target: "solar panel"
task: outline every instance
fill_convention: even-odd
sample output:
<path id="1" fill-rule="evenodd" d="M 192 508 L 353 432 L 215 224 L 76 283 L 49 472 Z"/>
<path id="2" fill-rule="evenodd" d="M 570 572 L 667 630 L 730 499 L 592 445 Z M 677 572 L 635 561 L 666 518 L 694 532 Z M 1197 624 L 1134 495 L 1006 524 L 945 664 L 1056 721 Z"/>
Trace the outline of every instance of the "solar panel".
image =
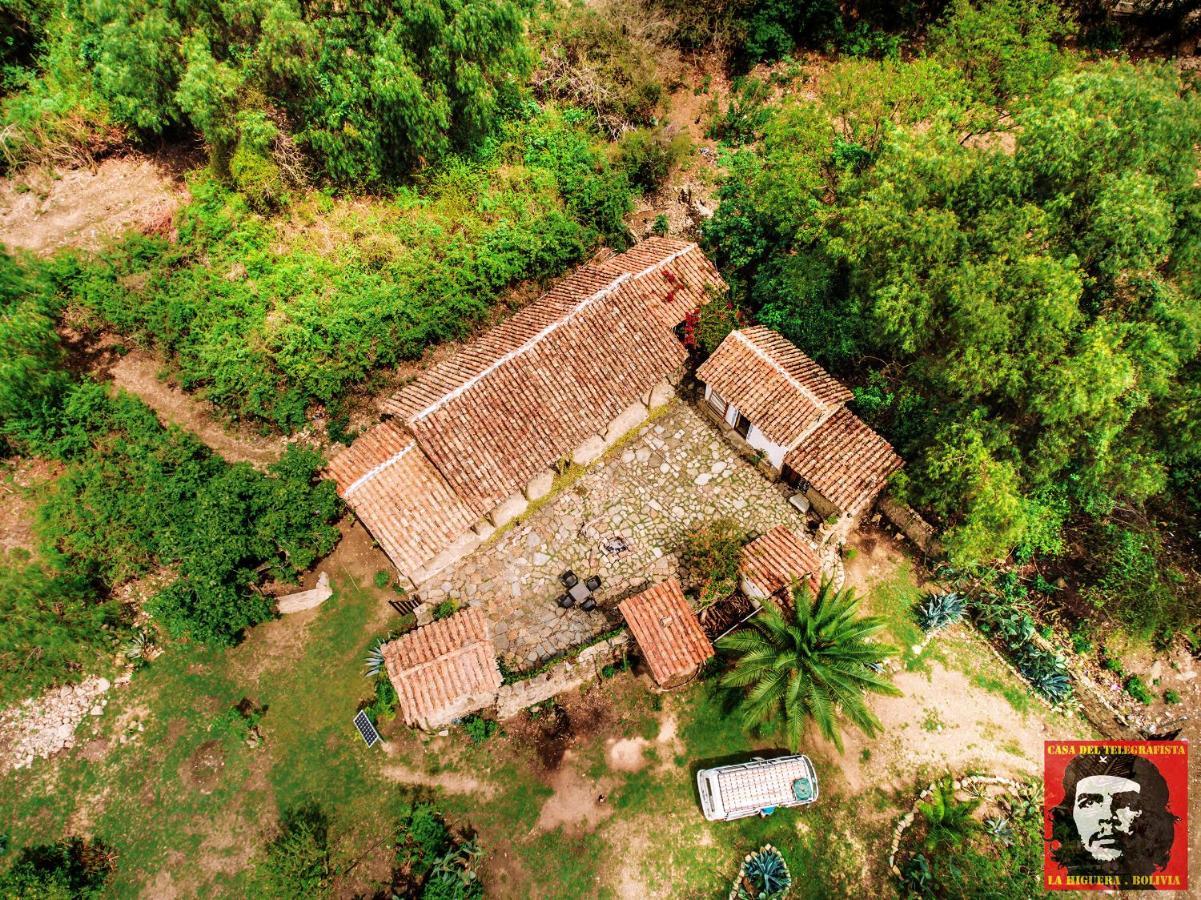
<path id="1" fill-rule="evenodd" d="M 380 741 L 380 737 L 365 711 L 359 711 L 353 719 L 355 725 L 368 747 L 371 747 Z"/>

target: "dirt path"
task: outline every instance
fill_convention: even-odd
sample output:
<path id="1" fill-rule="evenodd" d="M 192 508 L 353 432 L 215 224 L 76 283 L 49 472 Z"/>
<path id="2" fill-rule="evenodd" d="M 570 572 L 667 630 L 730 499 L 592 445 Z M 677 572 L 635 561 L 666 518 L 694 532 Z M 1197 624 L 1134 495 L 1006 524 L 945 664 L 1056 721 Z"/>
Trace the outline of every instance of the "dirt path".
<path id="1" fill-rule="evenodd" d="M 185 392 L 159 376 L 165 367 L 163 361 L 151 351 L 127 348 L 120 337 L 113 335 L 86 336 L 65 328 L 62 333 L 69 355 L 69 367 L 103 382 L 108 382 L 138 397 L 150 407 L 164 424 L 174 424 L 190 432 L 215 452 L 231 463 L 247 462 L 261 470 L 282 457 L 289 440 L 277 434 L 261 435 L 249 427 L 227 424 L 211 404 Z"/>
<path id="2" fill-rule="evenodd" d="M 59 463 L 40 459 L 18 459 L 0 462 L 0 551 L 19 549 L 33 552 L 37 544 L 32 530 L 38 488 L 57 477 L 62 468 Z"/>
<path id="3" fill-rule="evenodd" d="M 106 367 L 107 375 L 113 384 L 137 396 L 150 406 L 164 423 L 175 424 L 191 432 L 215 452 L 230 462 L 248 462 L 260 469 L 279 459 L 286 447 L 286 440 L 279 436 L 257 436 L 250 429 L 227 426 L 216 418 L 209 404 L 165 382 L 157 376 L 163 365 L 151 352 L 133 349 Z"/>
<path id="4" fill-rule="evenodd" d="M 198 162 L 187 154 L 176 151 L 152 155 L 134 154 L 106 159 L 93 168 L 70 169 L 33 169 L 0 183 L 0 243 L 46 256 L 65 246 L 94 251 L 128 230 L 169 232 L 174 213 L 189 196 L 182 182 L 182 172 Z"/>

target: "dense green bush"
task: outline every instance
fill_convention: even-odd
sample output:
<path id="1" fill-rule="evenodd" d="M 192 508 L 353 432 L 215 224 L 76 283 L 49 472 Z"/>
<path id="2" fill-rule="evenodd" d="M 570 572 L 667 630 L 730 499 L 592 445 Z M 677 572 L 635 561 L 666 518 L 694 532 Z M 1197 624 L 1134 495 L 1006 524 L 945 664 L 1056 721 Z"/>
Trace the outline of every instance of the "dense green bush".
<path id="1" fill-rule="evenodd" d="M 1201 615 L 1201 600 L 1190 590 L 1182 573 L 1164 560 L 1164 548 L 1162 538 L 1153 530 L 1124 527 L 1110 523 L 1098 528 L 1093 546 L 1095 573 L 1083 594 L 1098 609 L 1113 616 L 1135 631 L 1148 637 L 1159 631 L 1171 634 L 1196 622 Z"/>
<path id="2" fill-rule="evenodd" d="M 672 171 L 684 161 L 691 150 L 691 142 L 685 133 L 670 134 L 663 130 L 637 129 L 628 132 L 622 136 L 617 145 L 617 165 L 625 174 L 631 184 L 643 191 L 654 191 L 660 187 Z"/>
<path id="3" fill-rule="evenodd" d="M 318 453 L 293 444 L 264 476 L 245 463 L 229 465 L 179 427 L 165 428 L 141 401 L 88 380 L 75 382 L 63 371 L 63 354 L 51 319 L 38 309 L 44 295 L 34 291 L 6 298 L 0 329 L 18 349 L 0 364 L 0 432 L 14 449 L 54 457 L 68 464 L 37 512 L 36 529 L 46 563 L 5 570 L 5 578 L 12 581 L 2 603 L 19 614 L 5 618 L 0 640 L 4 655 L 24 667 L 23 654 L 31 654 L 29 680 L 43 683 L 78 666 L 87 646 L 108 647 L 113 637 L 99 626 L 115 624 L 115 610 L 101 598 L 105 589 L 159 568 L 171 572 L 176 578 L 147 605 L 171 634 L 208 642 L 230 643 L 246 628 L 270 615 L 269 601 L 251 588 L 266 575 L 290 581 L 333 548 L 340 505 L 332 483 L 316 477 L 324 462 Z M 45 629 L 48 650 L 32 651 L 39 643 L 30 630 Z"/>
<path id="4" fill-rule="evenodd" d="M 733 519 L 720 518 L 697 526 L 686 534 L 679 554 L 689 582 L 700 589 L 702 605 L 725 599 L 738 587 L 739 563 L 744 537 L 737 523 Z"/>
<path id="5" fill-rule="evenodd" d="M 1073 32 L 1073 23 L 1063 6 L 1056 0 L 954 0 L 946 18 L 930 31 L 930 46 L 935 56 L 963 74 L 977 96 L 983 101 L 1000 106 L 1013 103 L 1036 93 L 1069 64 L 1069 58 L 1057 48 Z"/>
<path id="6" fill-rule="evenodd" d="M 279 833 L 267 846 L 263 855 L 256 865 L 261 888 L 266 896 L 296 900 L 308 898 L 332 896 L 331 885 L 335 873 L 331 863 L 330 846 L 330 825 L 328 817 L 316 803 L 305 803 L 285 811 L 281 816 Z"/>
<path id="7" fill-rule="evenodd" d="M 483 896 L 483 888 L 476 871 L 480 852 L 474 840 L 460 838 L 453 834 L 438 811 L 429 803 L 417 803 L 402 823 L 396 838 L 396 867 L 393 880 L 393 890 L 396 895 L 418 897 L 428 900 L 471 900 Z"/>
<path id="8" fill-rule="evenodd" d="M 581 4 L 562 4 L 536 18 L 534 24 L 542 59 L 532 79 L 535 95 L 542 99 L 552 99 L 595 112 L 600 123 L 610 136 L 617 136 L 631 126 L 648 126 L 654 124 L 665 93 L 653 58 L 654 47 L 636 33 L 637 23 L 617 20 L 615 8 L 608 8 L 605 14 Z"/>
<path id="9" fill-rule="evenodd" d="M 523 280 L 553 277 L 580 258 L 602 236 L 620 245 L 626 235 L 622 218 L 632 205 L 626 176 L 608 163 L 589 116 L 532 110 L 529 119 L 513 122 L 475 158 L 452 161 L 387 204 L 335 204 L 322 194 L 311 195 L 287 217 L 267 219 L 251 211 L 243 198 L 206 179 L 192 184 L 195 201 L 180 214 L 178 243 L 136 235 L 93 261 L 67 257 L 51 262 L 47 275 L 65 301 L 86 314 L 84 320 L 154 344 L 176 360 L 180 383 L 240 417 L 261 420 L 286 429 L 301 426 L 310 403 L 334 404 L 376 370 L 419 355 L 432 343 L 461 337 L 488 314 L 501 291 Z M 322 225 L 345 238 L 334 250 L 318 250 L 306 227 L 320 216 Z"/>
<path id="10" fill-rule="evenodd" d="M 1052 895 L 1030 889 L 1042 877 L 1044 848 L 1041 807 L 1037 802 L 1018 797 L 1003 802 L 1003 816 L 995 820 L 1003 824 L 991 831 L 978 825 L 956 845 L 915 854 L 902 865 L 901 883 L 906 896 L 928 898 L 970 898 L 974 900 L 1028 900 L 1033 897 Z"/>
<path id="11" fill-rule="evenodd" d="M 10 867 L 0 875 L 0 897 L 25 900 L 88 900 L 102 896 L 104 885 L 113 867 L 114 852 L 101 842 L 75 837 L 52 844 L 28 847 L 21 850 Z"/>
<path id="12" fill-rule="evenodd" d="M 86 576 L 57 571 L 43 563 L 32 562 L 22 550 L 0 554 L 0 705 L 5 705 L 67 680 L 77 680 L 111 658 L 125 622 L 119 605 L 101 591 L 101 585 Z"/>
<path id="13" fill-rule="evenodd" d="M 668 13 L 675 24 L 675 38 L 681 46 L 692 49 L 714 46 L 728 54 L 736 65 L 744 69 L 757 63 L 776 59 L 789 53 L 797 46 L 819 48 L 834 44 L 845 31 L 840 5 L 834 0 L 719 0 L 700 4 L 691 0 L 654 0 L 655 4 Z"/>
<path id="14" fill-rule="evenodd" d="M 945 544 L 957 562 L 1003 557 L 1016 548 L 1020 559 L 1063 552 L 1063 527 L 1077 513 L 1099 520 L 1118 504 L 1140 504 L 1168 490 L 1172 466 L 1193 466 L 1201 318 L 1195 292 L 1201 235 L 1196 216 L 1195 147 L 1201 132 L 1201 104 L 1170 69 L 1103 63 L 1040 83 L 1006 77 L 1003 66 L 990 68 L 997 91 L 1025 91 L 1009 141 L 972 144 L 964 135 L 1002 127 L 982 82 L 943 54 L 909 63 L 842 63 L 832 70 L 819 103 L 785 103 L 770 117 L 760 146 L 737 153 L 706 235 L 737 295 L 752 300 L 752 309 L 815 357 L 858 380 L 866 358 L 877 374 L 856 392 L 871 423 L 889 435 L 909 462 L 895 489 L 948 526 Z M 1051 38 L 1060 33 L 1056 8 L 1026 5 L 1023 14 L 1045 22 L 1021 45 L 1018 30 L 1007 32 L 996 53 L 1002 61 L 1027 53 L 1046 61 L 1048 74 L 1063 68 Z M 973 8 L 958 6 L 944 33 L 977 34 Z"/>
<path id="15" fill-rule="evenodd" d="M 323 461 L 317 453 L 292 445 L 265 477 L 246 464 L 229 465 L 179 428 L 164 429 L 141 402 L 122 394 L 108 402 L 99 386 L 84 384 L 68 403 L 83 401 L 92 445 L 69 465 L 39 513 L 38 531 L 43 541 L 70 571 L 85 573 L 111 586 L 161 566 L 178 575 L 147 607 L 172 634 L 206 642 L 231 643 L 246 628 L 270 616 L 268 599 L 250 590 L 264 572 L 289 581 L 334 547 L 338 504 L 331 482 L 316 480 Z"/>

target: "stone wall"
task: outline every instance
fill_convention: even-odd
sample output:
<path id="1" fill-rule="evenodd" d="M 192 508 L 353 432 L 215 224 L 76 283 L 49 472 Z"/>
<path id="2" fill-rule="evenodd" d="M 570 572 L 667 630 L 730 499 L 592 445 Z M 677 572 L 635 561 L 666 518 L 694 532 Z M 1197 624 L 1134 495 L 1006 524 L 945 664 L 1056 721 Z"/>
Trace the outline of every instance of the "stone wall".
<path id="1" fill-rule="evenodd" d="M 616 663 L 628 653 L 630 645 L 630 635 L 624 631 L 614 637 L 584 649 L 576 656 L 559 663 L 533 677 L 501 686 L 497 700 L 497 714 L 499 719 L 511 718 L 523 710 L 563 693 L 579 688 L 588 682 L 599 678 L 604 666 Z"/>
<path id="2" fill-rule="evenodd" d="M 308 610 L 320 605 L 332 595 L 328 574 L 323 571 L 319 574 L 316 586 L 312 589 L 293 593 L 277 598 L 277 606 L 279 614 L 288 614 Z"/>
<path id="3" fill-rule="evenodd" d="M 908 506 L 884 493 L 878 501 L 878 509 L 881 514 L 927 556 L 937 556 L 942 554 L 942 547 L 936 536 L 935 529 Z"/>

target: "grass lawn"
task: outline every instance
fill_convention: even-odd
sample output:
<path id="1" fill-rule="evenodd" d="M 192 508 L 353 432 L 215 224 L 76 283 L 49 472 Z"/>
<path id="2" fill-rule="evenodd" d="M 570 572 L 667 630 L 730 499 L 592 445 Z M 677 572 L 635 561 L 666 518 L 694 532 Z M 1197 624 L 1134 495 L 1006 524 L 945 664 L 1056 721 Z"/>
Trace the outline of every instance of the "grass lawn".
<path id="1" fill-rule="evenodd" d="M 302 647 L 272 646 L 265 640 L 270 630 L 300 630 L 286 620 L 264 626 L 233 652 L 174 646 L 124 687 L 113 691 L 104 717 L 98 721 L 90 739 L 83 736 L 70 756 L 4 776 L 0 809 L 14 847 L 53 840 L 63 834 L 92 833 L 114 847 L 120 856 L 110 887 L 115 896 L 130 896 L 147 889 L 245 896 L 248 862 L 275 824 L 279 809 L 315 797 L 332 813 L 334 833 L 345 833 L 348 854 L 388 837 L 385 812 L 401 794 L 378 775 L 378 751 L 368 751 L 350 725 L 358 701 L 369 696 L 369 684 L 360 676 L 362 654 L 379 601 L 372 591 L 341 581 L 336 595 L 308 622 Z M 260 724 L 265 742 L 251 749 L 232 709 L 246 697 L 266 710 Z"/>
<path id="2" fill-rule="evenodd" d="M 481 872 L 490 895 L 508 897 L 723 896 L 743 855 L 767 842 L 779 847 L 790 865 L 798 898 L 892 893 L 883 869 L 883 849 L 900 807 L 908 804 L 918 777 L 936 774 L 928 761 L 915 769 L 904 749 L 936 737 L 921 729 L 922 709 L 939 706 L 944 655 L 961 656 L 960 638 L 905 661 L 913 697 L 897 700 L 885 733 L 875 740 L 850 734 L 844 755 L 817 741 L 806 742 L 822 777 L 822 798 L 812 807 L 729 823 L 704 822 L 693 786 L 697 769 L 783 749 L 776 741 L 747 736 L 711 679 L 671 694 L 655 694 L 642 679 L 626 671 L 503 724 L 499 734 L 475 745 L 460 728 L 445 736 L 415 734 L 394 721 L 380 723 L 388 747 L 367 750 L 350 723 L 354 712 L 373 692 L 361 672 L 367 646 L 396 622 L 381 591 L 334 568 L 335 595 L 317 610 L 259 626 L 233 651 L 173 646 L 123 687 L 112 690 L 105 715 L 82 724 L 75 750 L 0 780 L 0 814 L 7 823 L 10 850 L 75 834 L 98 837 L 119 853 L 110 895 L 254 895 L 253 864 L 284 808 L 316 800 L 329 815 L 338 896 L 370 895 L 388 881 L 395 824 L 415 795 L 431 797 L 456 827 L 476 832 L 486 855 Z M 920 636 L 906 613 L 917 590 L 907 561 L 889 567 L 866 594 L 864 608 L 888 620 L 887 640 L 907 648 Z M 955 683 L 969 686 L 981 708 L 1009 707 L 1041 734 L 1039 720 L 1005 672 L 991 671 L 978 656 Z M 245 701 L 261 711 L 262 744 L 249 746 L 246 724 L 234 708 Z M 1002 752 L 1015 735 L 990 725 L 976 739 L 982 753 Z M 956 707 L 942 708 L 951 747 L 961 746 L 971 722 L 952 721 Z M 950 757 L 932 765 L 961 765 Z"/>

